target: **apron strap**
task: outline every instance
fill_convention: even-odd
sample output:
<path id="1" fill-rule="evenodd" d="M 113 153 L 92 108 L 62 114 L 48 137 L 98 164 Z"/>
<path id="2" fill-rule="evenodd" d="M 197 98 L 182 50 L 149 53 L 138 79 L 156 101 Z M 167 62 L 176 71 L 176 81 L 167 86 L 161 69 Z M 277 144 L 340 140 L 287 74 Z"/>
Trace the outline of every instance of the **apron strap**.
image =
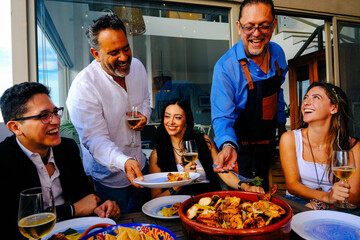
<path id="1" fill-rule="evenodd" d="M 253 90 L 254 89 L 254 85 L 248 68 L 247 65 L 246 61 L 244 60 L 240 60 L 241 65 L 243 69 L 245 75 L 248 82 L 249 90 Z M 278 63 L 277 60 L 275 61 L 276 71 L 278 76 L 281 76 L 281 68 L 280 68 Z"/>
<path id="2" fill-rule="evenodd" d="M 254 89 L 254 85 L 249 71 L 247 65 L 246 61 L 244 60 L 240 60 L 241 65 L 243 69 L 245 75 L 248 82 L 249 90 L 253 90 Z"/>

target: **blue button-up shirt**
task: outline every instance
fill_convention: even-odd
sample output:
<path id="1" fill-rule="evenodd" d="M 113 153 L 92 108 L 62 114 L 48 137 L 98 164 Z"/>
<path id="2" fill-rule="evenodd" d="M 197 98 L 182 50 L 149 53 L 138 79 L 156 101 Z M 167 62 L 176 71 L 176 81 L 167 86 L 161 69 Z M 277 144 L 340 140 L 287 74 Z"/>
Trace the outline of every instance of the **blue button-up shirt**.
<path id="1" fill-rule="evenodd" d="M 242 41 L 241 40 L 236 44 L 219 59 L 214 68 L 211 96 L 211 104 L 212 122 L 215 134 L 215 142 L 219 148 L 225 142 L 230 141 L 237 144 L 237 139 L 233 127 L 236 120 L 239 116 L 242 110 L 245 108 L 248 96 L 248 92 L 247 88 L 248 82 L 239 61 L 245 58 L 253 82 L 265 80 L 273 77 L 276 73 L 275 61 L 277 60 L 279 66 L 282 70 L 282 78 L 281 85 L 285 80 L 285 76 L 288 69 L 284 52 L 278 44 L 271 42 L 268 45 L 268 50 L 271 56 L 270 68 L 267 75 L 262 71 L 256 63 L 246 56 Z M 277 123 L 286 123 L 285 104 L 282 88 L 280 89 L 277 112 Z"/>

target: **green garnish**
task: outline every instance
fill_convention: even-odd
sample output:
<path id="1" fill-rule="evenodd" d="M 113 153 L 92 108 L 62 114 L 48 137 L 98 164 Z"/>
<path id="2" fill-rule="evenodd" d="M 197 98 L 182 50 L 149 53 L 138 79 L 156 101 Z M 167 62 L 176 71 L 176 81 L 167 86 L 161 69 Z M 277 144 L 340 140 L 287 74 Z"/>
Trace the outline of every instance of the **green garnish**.
<path id="1" fill-rule="evenodd" d="M 261 177 L 256 176 L 253 182 L 254 185 L 257 186 L 261 186 L 262 184 L 263 179 L 259 178 Z"/>
<path id="2" fill-rule="evenodd" d="M 67 235 L 77 234 L 79 232 L 73 229 L 70 228 L 66 230 L 67 231 L 62 232 L 62 234 Z"/>

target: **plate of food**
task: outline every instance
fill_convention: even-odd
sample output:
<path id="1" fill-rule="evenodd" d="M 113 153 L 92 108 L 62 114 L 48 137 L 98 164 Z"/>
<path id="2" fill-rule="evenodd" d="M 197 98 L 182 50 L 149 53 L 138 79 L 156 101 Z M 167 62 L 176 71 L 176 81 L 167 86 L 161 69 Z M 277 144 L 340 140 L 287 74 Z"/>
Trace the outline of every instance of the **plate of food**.
<path id="1" fill-rule="evenodd" d="M 201 176 L 200 175 L 199 173 L 189 172 L 163 172 L 159 173 L 156 173 L 144 175 L 144 181 L 140 181 L 137 177 L 134 181 L 136 183 L 142 186 L 150 188 L 167 188 L 186 185 L 191 183 Z"/>
<path id="2" fill-rule="evenodd" d="M 299 213 L 294 216 L 291 225 L 292 230 L 296 232 L 300 236 L 305 239 L 310 240 L 326 240 L 335 239 L 339 240 L 342 239 L 346 240 L 359 239 L 356 234 L 356 232 L 360 227 L 360 217 L 355 215 L 350 214 L 336 211 L 328 210 L 313 210 Z"/>
<path id="3" fill-rule="evenodd" d="M 149 201 L 143 205 L 142 209 L 143 213 L 151 217 L 152 217 L 160 219 L 172 219 L 179 218 L 178 211 L 179 208 L 182 203 L 183 202 L 191 197 L 190 195 L 171 195 L 173 196 L 168 196 L 156 198 Z"/>
<path id="4" fill-rule="evenodd" d="M 51 240 L 62 239 L 75 240 L 79 239 L 81 235 L 85 230 L 94 225 L 102 223 L 106 223 L 109 224 L 114 225 L 117 223 L 111 219 L 107 218 L 93 217 L 82 217 L 80 218 L 76 218 L 56 223 L 54 227 L 50 233 L 43 238 L 41 239 L 44 240 Z M 62 237 L 64 238 L 59 238 Z"/>
<path id="5" fill-rule="evenodd" d="M 128 240 L 129 239 L 133 240 L 137 239 L 152 240 L 176 240 L 175 234 L 168 229 L 159 225 L 143 223 L 125 223 L 127 224 L 122 224 L 107 226 L 104 228 L 96 231 L 92 231 L 94 226 L 86 230 L 92 232 L 85 235 L 79 240 L 98 240 L 102 239 L 109 240 L 115 240 L 119 239 L 124 240 L 124 239 Z"/>

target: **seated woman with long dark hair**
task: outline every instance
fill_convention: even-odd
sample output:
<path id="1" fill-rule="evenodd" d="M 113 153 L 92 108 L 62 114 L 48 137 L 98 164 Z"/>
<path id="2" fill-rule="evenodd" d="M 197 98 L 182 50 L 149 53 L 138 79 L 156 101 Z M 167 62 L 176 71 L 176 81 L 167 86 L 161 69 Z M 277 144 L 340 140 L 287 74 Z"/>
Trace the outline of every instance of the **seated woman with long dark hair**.
<path id="1" fill-rule="evenodd" d="M 218 153 L 214 144 L 206 134 L 198 133 L 194 133 L 194 121 L 192 112 L 188 103 L 182 99 L 173 99 L 167 103 L 163 110 L 161 118 L 161 123 L 157 130 L 155 144 L 155 148 L 151 154 L 150 159 L 150 173 L 185 171 L 192 172 L 196 172 L 200 173 L 200 177 L 196 183 L 181 187 L 177 187 L 166 189 L 151 189 L 152 198 L 177 194 L 197 195 L 206 192 L 221 190 L 217 175 L 213 170 L 212 164 L 214 159 Z M 183 166 L 182 157 L 183 149 L 182 142 L 187 140 L 195 140 L 198 150 L 198 160 Z M 218 173 L 222 180 L 231 188 L 238 189 L 239 178 L 231 173 Z M 251 186 L 246 183 L 241 183 L 241 190 L 263 192 L 262 187 Z"/>

